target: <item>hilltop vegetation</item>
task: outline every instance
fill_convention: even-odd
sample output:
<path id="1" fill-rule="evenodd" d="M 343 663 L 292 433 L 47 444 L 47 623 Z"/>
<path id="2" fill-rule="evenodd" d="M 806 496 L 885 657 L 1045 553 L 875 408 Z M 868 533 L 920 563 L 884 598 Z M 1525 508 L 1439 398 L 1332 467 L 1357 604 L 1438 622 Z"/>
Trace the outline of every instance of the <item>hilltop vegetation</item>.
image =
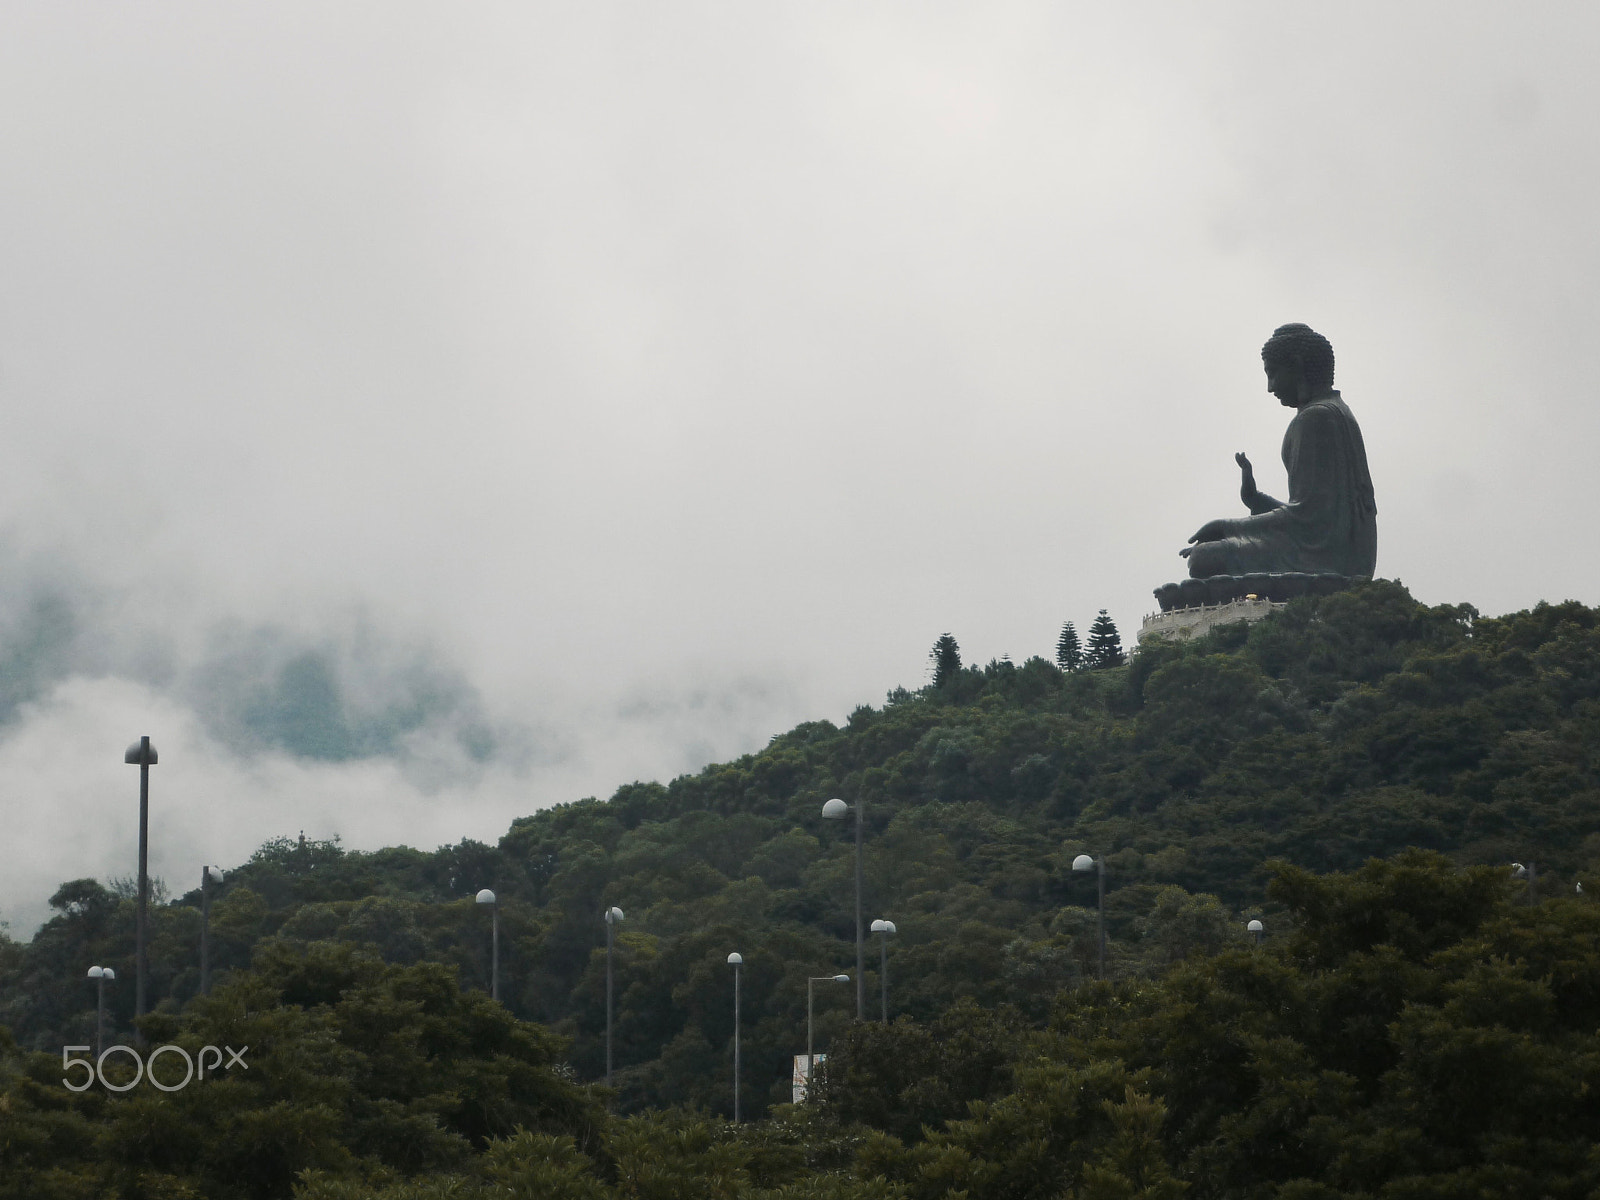
<path id="1" fill-rule="evenodd" d="M 54 1055 L 25 1055 L 0 1035 L 0 1199 L 296 1197 L 300 1200 L 692 1200 L 1028 1200 L 1283 1196 L 1301 1200 L 1528 1195 L 1580 1199 L 1600 1188 L 1600 1160 L 1592 1136 L 1600 1105 L 1600 910 L 1576 895 L 1532 904 L 1501 868 L 1457 868 L 1441 855 L 1414 850 L 1347 875 L 1321 876 L 1279 864 L 1268 888 L 1294 930 L 1275 944 L 1194 954 L 1158 976 L 1063 990 L 1037 1028 L 1012 1009 L 957 1003 L 932 1023 L 857 1024 L 839 1039 L 813 1105 L 778 1106 L 769 1120 L 736 1126 L 681 1107 L 616 1118 L 559 1067 L 555 1040 L 427 963 L 403 968 L 335 943 L 264 951 L 256 966 L 178 1015 L 146 1019 L 149 1037 L 197 1053 L 204 1044 L 252 1046 L 252 1068 L 169 1094 L 64 1091 Z"/>
<path id="2" fill-rule="evenodd" d="M 295 1161 L 332 1173 L 305 1194 L 332 1197 L 350 1172 L 459 1173 L 473 1188 L 537 1160 L 604 1191 L 545 1191 L 550 1195 L 680 1195 L 630 1183 L 617 1138 L 719 1164 L 729 1196 L 784 1184 L 867 1188 L 810 1195 L 944 1195 L 931 1181 L 977 1195 L 1101 1195 L 1175 1195 L 1167 1175 L 1211 1196 L 1317 1178 L 1363 1137 L 1362 1168 L 1301 1187 L 1300 1195 L 1366 1194 L 1395 1172 L 1475 1171 L 1459 1115 L 1420 1112 L 1445 1076 L 1417 1081 L 1443 1043 L 1397 1018 L 1432 1004 L 1443 1022 L 1516 1031 L 1540 1066 L 1526 1077 L 1544 1111 L 1590 1070 L 1592 913 L 1580 898 L 1517 908 L 1502 868 L 1512 859 L 1537 862 L 1544 895 L 1566 894 L 1600 859 L 1600 635 L 1594 610 L 1573 602 L 1487 620 L 1467 606 L 1419 606 L 1399 584 L 1381 581 L 1184 645 L 1145 647 L 1124 666 L 1068 672 L 1043 659 L 940 669 L 938 684 L 777 736 L 763 751 L 664 784 L 644 783 L 519 819 L 497 844 L 350 853 L 331 843 L 275 841 L 229 875 L 211 909 L 218 994 L 197 1002 L 197 893 L 156 910 L 152 989 L 174 1038 L 243 1000 L 315 1016 L 335 1044 L 352 981 L 311 993 L 286 983 L 300 963 L 359 962 L 370 980 L 459 980 L 469 991 L 446 1025 L 479 1012 L 488 978 L 487 918 L 471 899 L 485 885 L 501 896 L 502 998 L 516 1022 L 496 1037 L 532 1039 L 543 1109 L 482 1084 L 514 1125 L 466 1124 L 460 1108 L 412 1087 L 394 1101 L 440 1148 L 397 1159 L 349 1106 L 324 1127 L 341 1153 Z M 78 880 L 52 898 L 58 913 L 29 944 L 0 943 L 0 1018 L 13 1032 L 12 1074 L 49 1078 L 24 1052 L 93 1040 L 89 962 L 117 967 L 116 1024 L 126 1030 L 131 1004 L 131 903 L 95 881 Z M 669 1106 L 730 1113 L 732 1000 L 727 951 L 744 954 L 745 1110 L 758 1115 L 788 1100 L 789 1056 L 804 1049 L 805 977 L 854 970 L 851 829 L 819 817 L 833 795 L 865 803 L 867 915 L 893 918 L 890 1031 L 852 1027 L 853 988 L 819 988 L 818 1044 L 836 1051 L 827 1101 L 738 1135 Z M 626 910 L 617 943 L 616 1111 L 636 1117 L 598 1116 L 586 1084 L 603 1074 L 605 906 Z M 1110 988 L 1090 986 L 1095 954 L 1094 880 L 1069 868 L 1084 850 L 1107 859 Z M 1036 1186 L 1007 1177 L 998 1147 L 1037 1126 L 1058 1130 L 1038 1153 Z M 1374 1149 L 1382 1122 L 1415 1121 L 1418 1145 Z M 1258 952 L 1242 933 L 1249 916 L 1263 917 L 1270 937 Z M 868 1016 L 877 1014 L 876 946 L 868 957 Z M 1069 1081 L 1082 1092 L 1071 1112 L 1049 1108 Z M 1436 853 L 1378 869 L 1410 846 Z M 1505 1150 L 1506 1180 L 1532 1166 Z M 1592 1170 L 1568 1154 L 1564 1179 Z M 507 1052 L 470 1042 L 484 1063 Z"/>

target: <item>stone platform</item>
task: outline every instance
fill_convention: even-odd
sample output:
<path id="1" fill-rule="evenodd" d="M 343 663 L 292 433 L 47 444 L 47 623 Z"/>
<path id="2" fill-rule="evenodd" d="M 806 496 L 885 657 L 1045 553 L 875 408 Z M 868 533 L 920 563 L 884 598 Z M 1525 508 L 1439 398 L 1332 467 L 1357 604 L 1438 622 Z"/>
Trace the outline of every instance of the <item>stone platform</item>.
<path id="1" fill-rule="evenodd" d="M 1347 588 L 1364 578 L 1331 573 L 1310 573 L 1287 572 L 1238 575 L 1221 575 L 1198 579 L 1192 578 L 1154 588 L 1154 595 L 1163 613 L 1203 606 L 1213 606 L 1250 598 L 1282 603 L 1299 597 L 1327 595 Z"/>
<path id="2" fill-rule="evenodd" d="M 1215 605 L 1204 605 L 1147 615 L 1137 636 L 1138 642 L 1142 644 L 1148 639 L 1158 637 L 1183 640 L 1201 636 L 1218 626 L 1235 622 L 1254 622 L 1285 606 L 1285 601 L 1271 601 L 1257 598 L 1235 600 Z"/>
<path id="3" fill-rule="evenodd" d="M 1332 573 L 1266 573 L 1237 576 L 1216 576 L 1169 583 L 1153 590 L 1162 611 L 1145 617 L 1138 642 L 1157 636 L 1183 639 L 1200 636 L 1221 624 L 1258 621 L 1297 597 L 1329 595 L 1364 579 Z"/>

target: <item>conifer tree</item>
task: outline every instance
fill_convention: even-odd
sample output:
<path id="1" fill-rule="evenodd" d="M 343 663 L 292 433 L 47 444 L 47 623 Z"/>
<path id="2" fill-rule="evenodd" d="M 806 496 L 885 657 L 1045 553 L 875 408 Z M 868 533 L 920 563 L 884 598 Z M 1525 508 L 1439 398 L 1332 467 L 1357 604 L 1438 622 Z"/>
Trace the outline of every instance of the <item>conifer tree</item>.
<path id="1" fill-rule="evenodd" d="M 935 688 L 942 687 L 954 679 L 961 669 L 961 661 L 959 647 L 952 634 L 946 632 L 937 639 L 930 653 L 930 659 L 933 664 Z"/>
<path id="2" fill-rule="evenodd" d="M 1105 609 L 1101 609 L 1089 632 L 1086 658 L 1088 667 L 1092 669 L 1103 669 L 1123 665 L 1126 661 L 1117 627 Z"/>
<path id="3" fill-rule="evenodd" d="M 1068 620 L 1063 626 L 1057 645 L 1055 658 L 1058 665 L 1064 671 L 1078 671 L 1084 664 L 1084 656 L 1079 637 L 1072 622 Z"/>

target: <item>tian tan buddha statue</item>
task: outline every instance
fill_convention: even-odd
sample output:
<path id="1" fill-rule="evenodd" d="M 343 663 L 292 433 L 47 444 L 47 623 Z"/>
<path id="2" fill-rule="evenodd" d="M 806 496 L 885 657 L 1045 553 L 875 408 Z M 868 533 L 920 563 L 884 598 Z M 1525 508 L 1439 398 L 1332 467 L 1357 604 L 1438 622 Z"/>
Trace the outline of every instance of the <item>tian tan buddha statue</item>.
<path id="1" fill-rule="evenodd" d="M 1326 588 L 1373 574 L 1376 558 L 1376 507 L 1362 436 L 1355 418 L 1334 387 L 1334 354 L 1329 341 L 1302 323 L 1280 326 L 1261 350 L 1269 392 L 1295 411 L 1281 448 L 1288 479 L 1288 498 L 1284 502 L 1258 490 L 1249 458 L 1242 452 L 1234 456 L 1242 475 L 1241 498 L 1252 515 L 1208 521 L 1179 553 L 1188 560 L 1191 579 L 1209 581 L 1204 597 L 1198 596 L 1192 583 L 1170 584 L 1156 591 L 1164 609 L 1194 603 L 1215 603 L 1252 591 L 1277 600 Z M 1237 578 L 1253 576 L 1250 584 L 1232 587 L 1219 577 Z M 1307 586 L 1307 576 L 1320 577 L 1320 586 Z"/>

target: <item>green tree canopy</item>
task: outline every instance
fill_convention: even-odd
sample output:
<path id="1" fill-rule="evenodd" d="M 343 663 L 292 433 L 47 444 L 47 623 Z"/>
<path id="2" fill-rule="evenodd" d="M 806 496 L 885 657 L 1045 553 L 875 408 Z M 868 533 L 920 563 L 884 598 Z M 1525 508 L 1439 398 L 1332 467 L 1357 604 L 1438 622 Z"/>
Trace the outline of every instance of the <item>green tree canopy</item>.
<path id="1" fill-rule="evenodd" d="M 959 647 L 953 636 L 947 632 L 937 639 L 930 653 L 930 658 L 933 668 L 933 683 L 936 689 L 944 687 L 954 680 L 962 666 Z"/>
<path id="2" fill-rule="evenodd" d="M 1123 665 L 1127 662 L 1115 622 L 1104 608 L 1098 614 L 1089 631 L 1086 655 L 1086 665 L 1092 669 L 1106 669 Z"/>
<path id="3" fill-rule="evenodd" d="M 679 1155 L 661 1184 L 834 1194 L 1072 1195 L 1167 1188 L 1147 1138 L 1155 1120 L 1168 1173 L 1200 1195 L 1380 1195 L 1414 1175 L 1411 1194 L 1449 1194 L 1452 1170 L 1475 1186 L 1583 1196 L 1586 1177 L 1557 1121 L 1547 1159 L 1513 1147 L 1544 1133 L 1446 1086 L 1455 1071 L 1492 1099 L 1485 1064 L 1505 1073 L 1505 1094 L 1535 1112 L 1585 1091 L 1586 1019 L 1588 913 L 1573 886 L 1600 868 L 1600 626 L 1594 609 L 1566 603 L 1488 619 L 1466 605 L 1421 606 L 1398 583 L 1379 581 L 1180 644 L 1147 641 L 1124 667 L 1066 673 L 1045 657 L 958 667 L 942 683 L 855 708 L 844 723 L 805 722 L 749 754 L 664 783 L 644 782 L 519 818 L 497 843 L 361 851 L 297 838 L 272 841 L 213 892 L 210 937 L 218 988 L 299 1032 L 312 1058 L 271 1118 L 298 1149 L 271 1161 L 323 1172 L 325 1188 L 499 1187 L 487 1164 L 549 1154 L 540 1171 L 618 1188 L 620 1154 L 513 1091 L 494 1093 L 468 1066 L 430 1049 L 419 1072 L 378 1054 L 355 1024 L 345 962 L 359 963 L 422 1015 L 375 1016 L 372 1027 L 423 1038 L 427 986 L 468 998 L 437 1010 L 451 1027 L 481 1022 L 491 954 L 488 921 L 471 896 L 484 885 L 500 895 L 502 1013 L 555 1042 L 548 1074 L 582 1093 L 603 1072 L 605 1011 L 604 906 L 628 911 L 616 945 L 615 1114 L 644 1158 Z M 0 1017 L 16 1041 L 6 1069 L 47 1089 L 0 1105 L 0 1144 L 23 1154 L 30 1193 L 47 1197 L 46 1160 L 101 1187 L 111 1154 L 94 1131 L 122 1109 L 60 1088 L 60 1047 L 94 1041 L 93 962 L 131 978 L 133 901 L 114 888 L 75 880 L 31 941 L 0 940 Z M 897 922 L 887 961 L 895 1042 L 858 1048 L 848 988 L 817 997 L 817 1047 L 836 1057 L 857 1109 L 788 1108 L 791 1056 L 805 1048 L 807 975 L 854 971 L 854 831 L 819 819 L 822 802 L 838 794 L 864 803 L 866 913 Z M 198 991 L 199 896 L 193 891 L 151 909 L 152 1037 L 181 1036 L 208 1011 Z M 743 1105 L 762 1131 L 722 1131 L 731 1106 L 733 1014 L 727 952 L 743 953 Z M 1085 851 L 1107 863 L 1108 985 L 1094 985 L 1095 885 L 1069 867 Z M 174 1151 L 161 1167 L 130 1133 L 133 1161 L 194 1191 L 199 1151 Z M 871 1065 L 916 1063 L 921 1053 L 950 1071 L 925 1093 Z M 132 1037 L 131 987 L 108 988 L 112 1040 Z M 475 1110 L 473 1095 L 501 1095 L 534 1140 Z M 1542 904 L 1505 876 L 1510 860 L 1538 862 Z M 358 1077 L 400 1107 L 369 1111 L 339 1089 Z M 1001 1024 L 999 1059 L 983 1057 L 974 1010 Z M 155 1094 L 129 1096 L 145 1120 L 167 1120 Z M 1256 915 L 1268 929 L 1259 951 L 1243 932 Z M 1376 1130 L 1393 1127 L 1422 1147 L 1384 1143 Z M 294 1107 L 328 1105 L 307 1127 Z"/>
<path id="4" fill-rule="evenodd" d="M 1063 671 L 1076 671 L 1084 665 L 1084 654 L 1077 631 L 1071 621 L 1066 621 L 1057 642 L 1055 657 L 1056 664 Z"/>

